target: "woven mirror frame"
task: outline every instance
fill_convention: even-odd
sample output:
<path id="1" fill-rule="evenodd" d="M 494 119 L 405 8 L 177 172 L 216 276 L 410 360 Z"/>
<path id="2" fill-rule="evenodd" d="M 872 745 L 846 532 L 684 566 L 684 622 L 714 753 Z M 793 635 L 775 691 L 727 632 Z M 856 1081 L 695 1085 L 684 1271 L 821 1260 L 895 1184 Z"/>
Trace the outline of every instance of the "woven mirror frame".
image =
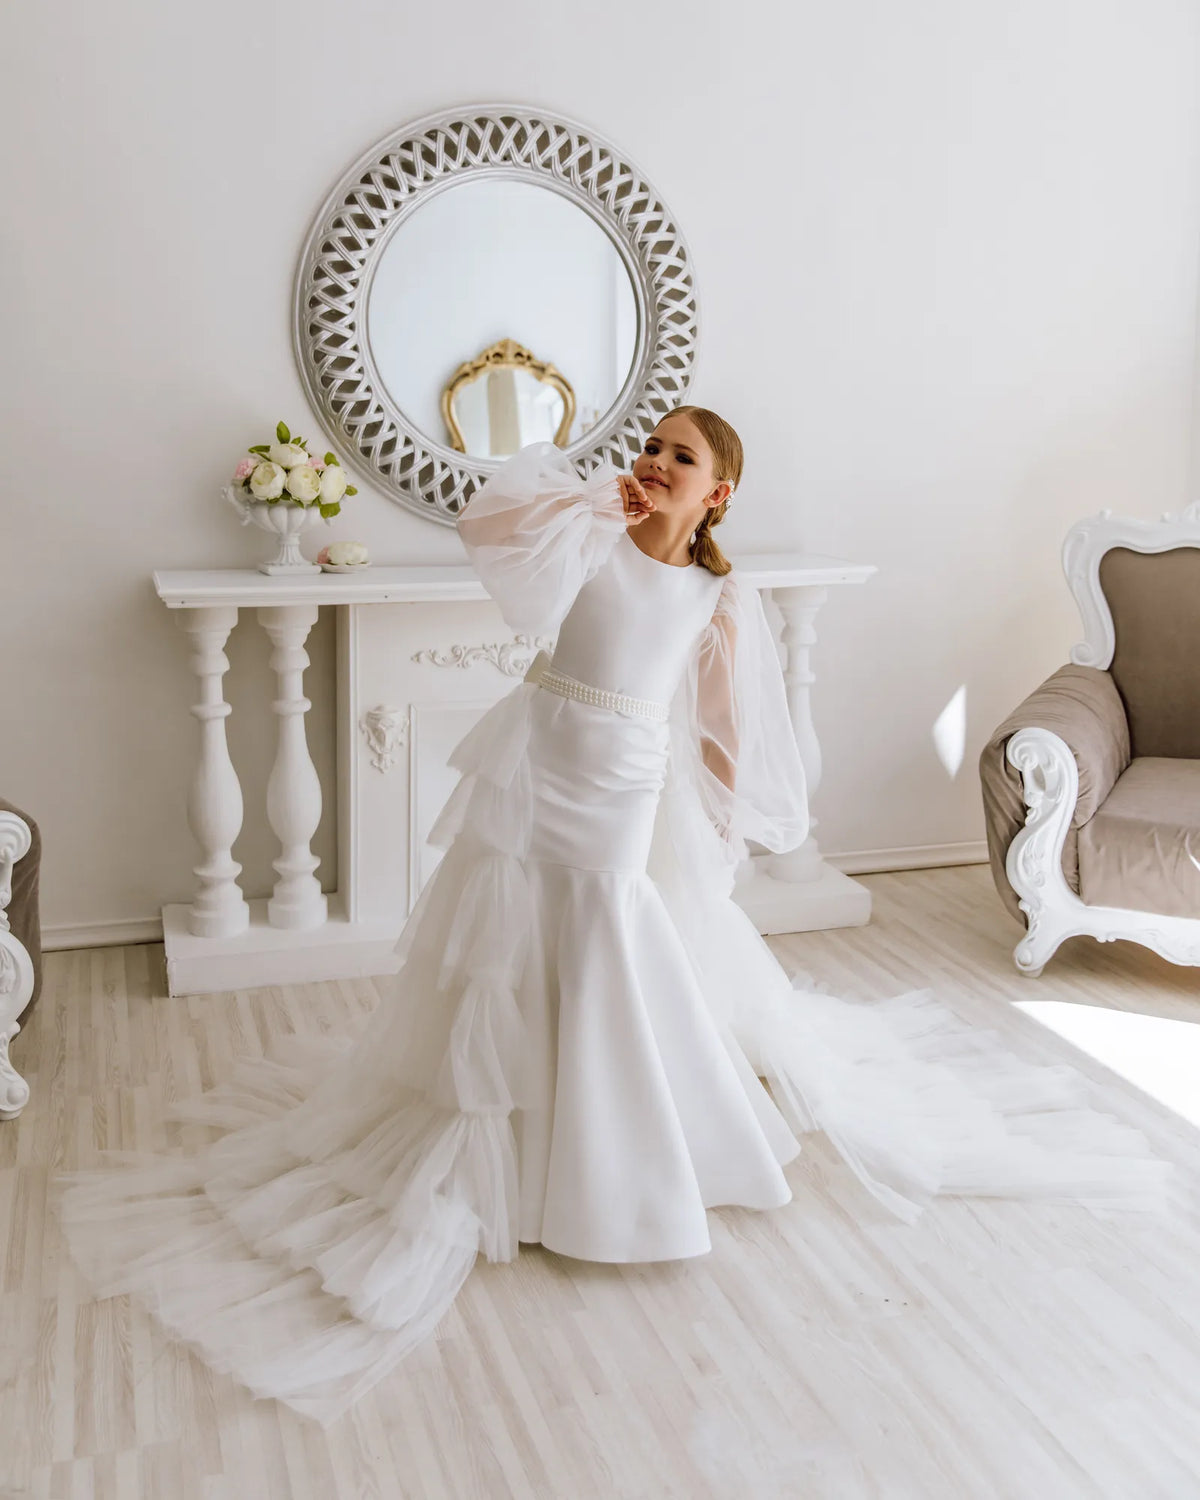
<path id="1" fill-rule="evenodd" d="M 431 197 L 469 178 L 517 180 L 548 188 L 578 205 L 608 234 L 629 274 L 638 323 L 631 368 L 612 406 L 585 436 L 564 450 L 586 475 L 606 460 L 627 471 L 649 432 L 668 410 L 686 401 L 696 364 L 698 308 L 692 258 L 667 206 L 634 165 L 591 129 L 561 116 L 516 105 L 490 104 L 444 111 L 406 125 L 371 148 L 347 171 L 324 202 L 307 236 L 295 276 L 293 333 L 295 353 L 309 399 L 324 420 L 341 457 L 401 506 L 450 526 L 468 497 L 501 462 L 461 454 L 418 429 L 388 395 L 369 345 L 367 307 L 376 267 L 393 234 Z"/>

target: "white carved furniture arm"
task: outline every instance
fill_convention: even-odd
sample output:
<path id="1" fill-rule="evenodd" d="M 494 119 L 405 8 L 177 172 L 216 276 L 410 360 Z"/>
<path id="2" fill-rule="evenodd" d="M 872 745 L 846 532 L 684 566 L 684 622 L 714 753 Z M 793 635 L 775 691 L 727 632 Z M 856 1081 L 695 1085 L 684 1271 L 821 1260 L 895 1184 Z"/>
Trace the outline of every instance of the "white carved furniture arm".
<path id="1" fill-rule="evenodd" d="M 27 948 L 11 933 L 7 910 L 11 898 L 12 866 L 29 852 L 32 841 L 31 831 L 25 821 L 12 812 L 0 811 L 0 1120 L 13 1118 L 21 1112 L 29 1098 L 29 1087 L 13 1067 L 9 1058 L 9 1044 L 19 1029 L 17 1020 L 32 995 L 34 980 L 33 964 Z"/>
<path id="2" fill-rule="evenodd" d="M 1063 846 L 1075 812 L 1079 788 L 1078 768 L 1073 751 L 1060 736 L 1044 728 L 1025 728 L 1008 741 L 1006 758 L 1021 773 L 1027 812 L 1025 825 L 1011 842 L 1006 858 L 1006 873 L 1027 918 L 1027 933 L 1015 950 L 1015 962 L 1022 971 L 1037 975 L 1067 933 L 1059 931 L 1058 916 L 1080 902 L 1065 880 L 1062 867 Z"/>
<path id="3" fill-rule="evenodd" d="M 1006 874 L 1029 921 L 1027 931 L 1013 954 L 1019 970 L 1036 977 L 1063 941 L 1072 936 L 1087 935 L 1104 942 L 1123 938 L 1150 947 L 1172 962 L 1200 966 L 1200 921 L 1139 910 L 1087 905 L 1070 888 L 1062 872 L 1062 850 L 1080 792 L 1076 755 L 1060 736 L 1044 728 L 1027 728 L 1012 736 L 1006 751 L 1010 763 L 1021 772 L 1028 811 L 1025 826 L 1012 841 L 1006 859 Z"/>
<path id="4" fill-rule="evenodd" d="M 1096 813 L 1130 763 L 1129 731 L 1124 705 L 1108 672 L 1069 663 L 1058 669 L 1006 717 L 989 739 L 980 756 L 980 773 L 989 849 L 1001 895 L 1016 915 L 1018 898 L 1003 868 L 1008 849 L 1026 821 L 1029 801 L 1012 769 L 1016 764 L 1005 754 L 1012 737 L 1027 729 L 1038 728 L 1056 734 L 1073 752 L 1078 773 L 1078 794 L 1069 826 L 1081 827 Z M 1074 865 L 1073 847 L 1069 864 Z"/>
<path id="5" fill-rule="evenodd" d="M 1010 714 L 997 733 L 998 738 L 1036 727 L 1053 733 L 1070 748 L 1077 768 L 1078 806 L 1073 815 L 1077 827 L 1094 816 L 1130 763 L 1129 731 L 1124 707 L 1108 673 L 1073 664 L 1059 668 Z"/>

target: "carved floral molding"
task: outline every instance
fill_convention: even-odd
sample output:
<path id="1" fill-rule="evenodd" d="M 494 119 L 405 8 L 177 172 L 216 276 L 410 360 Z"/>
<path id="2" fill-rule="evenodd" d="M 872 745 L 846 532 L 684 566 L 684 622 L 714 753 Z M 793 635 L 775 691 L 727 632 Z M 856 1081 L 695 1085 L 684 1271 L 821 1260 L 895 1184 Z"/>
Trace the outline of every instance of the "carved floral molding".
<path id="1" fill-rule="evenodd" d="M 382 773 L 388 772 L 395 764 L 399 751 L 407 745 L 409 724 L 407 710 L 380 704 L 365 712 L 359 721 L 361 729 L 371 754 L 372 765 Z"/>
<path id="2" fill-rule="evenodd" d="M 424 649 L 413 654 L 412 661 L 442 667 L 467 668 L 479 662 L 488 662 L 509 677 L 523 677 L 538 650 L 552 650 L 553 638 L 520 634 L 510 641 L 477 645 L 451 645 L 448 650 Z"/>

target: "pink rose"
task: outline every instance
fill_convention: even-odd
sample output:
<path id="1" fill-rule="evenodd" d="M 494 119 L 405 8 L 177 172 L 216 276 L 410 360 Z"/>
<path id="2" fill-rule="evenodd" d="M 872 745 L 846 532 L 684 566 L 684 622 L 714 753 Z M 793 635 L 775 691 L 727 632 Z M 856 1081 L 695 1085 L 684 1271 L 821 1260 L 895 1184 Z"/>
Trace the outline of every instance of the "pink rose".
<path id="1" fill-rule="evenodd" d="M 318 564 L 329 564 L 329 548 L 327 544 L 318 554 L 316 560 Z"/>
<path id="2" fill-rule="evenodd" d="M 234 483 L 240 483 L 247 479 L 257 465 L 258 459 L 248 455 L 240 461 L 234 472 L 233 479 Z"/>

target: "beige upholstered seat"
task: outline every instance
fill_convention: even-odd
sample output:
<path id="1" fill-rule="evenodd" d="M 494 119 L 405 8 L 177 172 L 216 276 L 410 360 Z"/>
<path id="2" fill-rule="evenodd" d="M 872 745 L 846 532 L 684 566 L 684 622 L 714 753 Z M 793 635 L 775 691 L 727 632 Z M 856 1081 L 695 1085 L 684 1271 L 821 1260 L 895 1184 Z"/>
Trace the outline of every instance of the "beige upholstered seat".
<path id="1" fill-rule="evenodd" d="M 1080 933 L 1145 942 L 1176 961 L 1200 964 L 1200 506 L 1152 524 L 1096 516 L 1073 529 L 1064 547 L 1064 566 L 1084 619 L 1088 639 L 1072 652 L 1073 663 L 1056 671 L 1000 725 L 981 754 L 980 767 L 990 859 L 995 883 L 1008 908 L 1029 927 L 1015 954 L 1018 966 L 1035 974 L 1065 937 Z"/>
<path id="2" fill-rule="evenodd" d="M 1078 831 L 1079 894 L 1086 904 L 1094 906 L 1128 906 L 1140 910 L 1193 918 L 1200 915 L 1200 760 L 1141 756 L 1133 760 L 1094 815 Z"/>

